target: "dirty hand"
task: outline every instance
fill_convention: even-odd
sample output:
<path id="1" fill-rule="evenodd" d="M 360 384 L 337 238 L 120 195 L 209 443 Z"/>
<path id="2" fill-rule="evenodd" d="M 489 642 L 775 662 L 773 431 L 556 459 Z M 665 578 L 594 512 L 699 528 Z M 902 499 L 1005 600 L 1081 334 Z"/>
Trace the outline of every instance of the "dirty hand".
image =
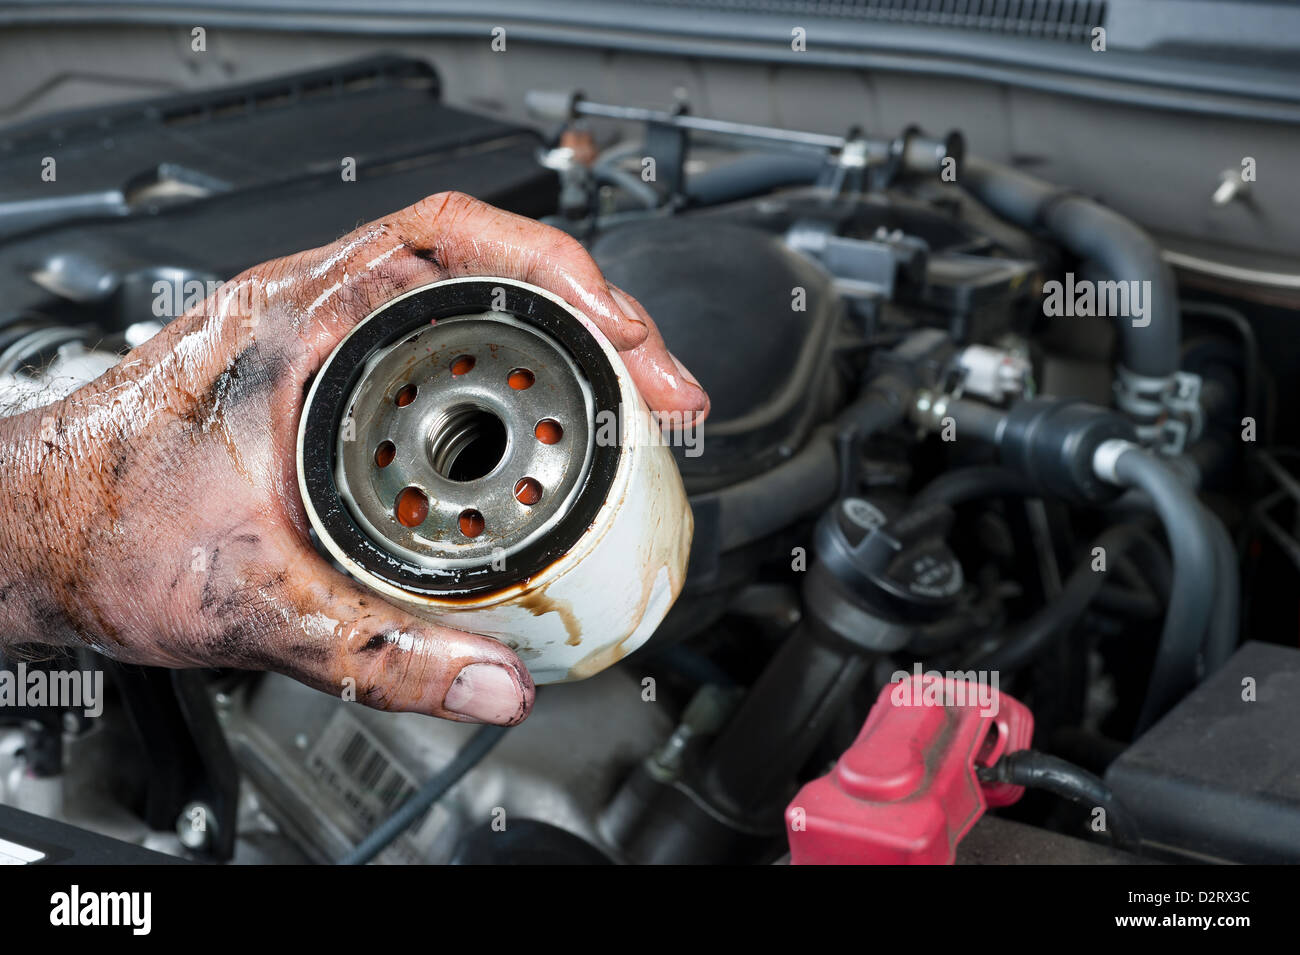
<path id="1" fill-rule="evenodd" d="M 88 644 L 120 661 L 173 667 L 210 666 L 274 670 L 336 695 L 354 686 L 357 700 L 382 709 L 411 710 L 453 719 L 511 724 L 524 719 L 534 700 L 534 684 L 511 650 L 490 639 L 419 621 L 337 573 L 312 547 L 295 476 L 296 433 L 307 384 L 339 340 L 372 310 L 405 290 L 449 277 L 480 274 L 525 280 L 554 292 L 584 312 L 618 348 L 648 404 L 655 410 L 707 414 L 706 394 L 668 352 L 658 331 L 639 303 L 606 282 L 581 246 L 566 234 L 455 193 L 435 195 L 324 247 L 252 267 L 131 353 L 113 370 L 59 402 L 0 422 L 0 643 Z"/>

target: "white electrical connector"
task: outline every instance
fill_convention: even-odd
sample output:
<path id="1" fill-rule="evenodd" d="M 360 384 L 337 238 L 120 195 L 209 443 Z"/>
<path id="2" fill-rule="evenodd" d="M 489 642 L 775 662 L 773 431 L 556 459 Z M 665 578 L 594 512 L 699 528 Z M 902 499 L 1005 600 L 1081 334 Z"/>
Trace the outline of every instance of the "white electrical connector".
<path id="1" fill-rule="evenodd" d="M 1025 396 L 1032 369 L 1028 360 L 1007 350 L 981 345 L 969 345 L 957 356 L 956 365 L 961 375 L 961 391 L 963 395 L 972 395 L 1000 405 L 1009 398 Z"/>

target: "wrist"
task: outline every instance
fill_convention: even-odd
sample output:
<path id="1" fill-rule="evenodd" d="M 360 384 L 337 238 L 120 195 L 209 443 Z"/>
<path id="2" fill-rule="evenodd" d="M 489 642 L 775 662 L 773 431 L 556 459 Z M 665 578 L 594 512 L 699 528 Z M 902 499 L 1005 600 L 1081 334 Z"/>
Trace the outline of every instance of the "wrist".
<path id="1" fill-rule="evenodd" d="M 68 527 L 59 514 L 61 496 L 72 486 L 62 462 L 58 461 L 57 423 L 62 412 L 62 402 L 0 419 L 0 499 L 5 503 L 0 515 L 0 648 L 23 642 L 63 643 L 66 633 L 65 618 L 54 598 L 52 555 L 68 537 Z"/>

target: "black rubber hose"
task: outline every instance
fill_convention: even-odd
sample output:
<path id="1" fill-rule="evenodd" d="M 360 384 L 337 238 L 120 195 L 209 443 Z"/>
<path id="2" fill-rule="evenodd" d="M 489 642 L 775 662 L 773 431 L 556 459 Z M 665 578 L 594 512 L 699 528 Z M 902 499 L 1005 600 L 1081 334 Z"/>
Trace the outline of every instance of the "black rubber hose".
<path id="1" fill-rule="evenodd" d="M 1262 369 L 1258 340 L 1251 322 L 1238 310 L 1225 306 L 1208 302 L 1193 301 L 1182 303 L 1181 310 L 1183 314 L 1206 316 L 1230 325 L 1242 340 L 1243 356 L 1242 385 L 1244 414 L 1258 420 L 1258 403 L 1261 389 Z M 1261 421 L 1261 431 L 1266 432 Z"/>
<path id="2" fill-rule="evenodd" d="M 1129 317 L 1116 319 L 1120 364 L 1133 373 L 1154 378 L 1166 378 L 1178 371 L 1181 345 L 1181 321 L 1175 277 L 1155 241 L 1135 223 L 1092 200 L 1007 167 L 969 156 L 960 174 L 960 182 L 971 194 L 1004 218 L 1026 229 L 1043 229 L 1075 256 L 1098 265 L 1112 281 L 1150 281 L 1150 322 L 1144 327 L 1135 327 Z"/>
<path id="3" fill-rule="evenodd" d="M 1213 612 L 1206 632 L 1203 650 L 1205 676 L 1211 674 L 1226 662 L 1238 645 L 1240 626 L 1240 575 L 1237 550 L 1234 542 L 1218 516 L 1202 505 L 1201 514 L 1210 538 L 1214 553 L 1216 582 Z"/>
<path id="4" fill-rule="evenodd" d="M 1113 610 L 1136 616 L 1159 617 L 1165 604 L 1146 599 L 1144 595 L 1104 589 L 1105 575 L 1093 573 L 1089 559 L 1075 572 L 1058 601 L 1046 606 L 1011 632 L 1000 644 L 1006 646 L 1007 669 L 1013 668 L 1010 661 L 1028 662 L 1050 642 L 1051 637 L 1072 625 L 1093 600 Z M 954 506 L 974 500 L 1003 496 L 1035 496 L 1038 490 L 1036 484 L 1015 470 L 997 466 L 974 466 L 947 472 L 926 485 L 913 499 L 912 507 L 942 504 Z M 1108 559 L 1121 556 L 1131 548 L 1141 552 L 1144 576 L 1158 599 L 1168 596 L 1170 586 L 1168 561 L 1160 547 L 1139 522 L 1119 526 L 1097 540 L 1093 545 L 1107 547 Z"/>
<path id="5" fill-rule="evenodd" d="M 692 203 L 703 206 L 721 204 L 764 194 L 778 188 L 814 183 L 826 165 L 826 159 L 820 155 L 768 153 L 754 153 L 714 167 L 687 179 L 685 191 Z"/>
<path id="6" fill-rule="evenodd" d="M 661 203 L 659 194 L 654 187 L 645 182 L 636 175 L 611 164 L 598 163 L 591 168 L 598 182 L 621 188 L 647 209 L 656 209 Z"/>
<path id="7" fill-rule="evenodd" d="M 1167 604 L 1172 590 L 1172 567 L 1169 556 L 1162 545 L 1154 536 L 1148 534 L 1135 541 L 1132 550 L 1132 559 L 1140 564 L 1143 577 L 1160 601 L 1162 611 Z"/>
<path id="8" fill-rule="evenodd" d="M 699 514 L 718 508 L 722 550 L 730 550 L 751 543 L 790 525 L 795 520 L 822 511 L 856 472 L 854 466 L 863 440 L 903 420 L 909 390 L 906 384 L 889 376 L 880 376 L 863 397 L 842 411 L 836 422 L 817 429 L 797 454 L 768 471 L 727 488 L 690 495 L 691 507 Z"/>
<path id="9" fill-rule="evenodd" d="M 836 446 L 840 470 L 839 492 L 842 496 L 854 494 L 860 469 L 863 445 L 870 438 L 886 430 L 903 420 L 905 414 L 904 397 L 911 391 L 903 383 L 891 378 L 882 378 L 881 382 L 872 386 L 865 395 L 841 411 L 835 422 Z"/>
<path id="10" fill-rule="evenodd" d="M 1032 481 L 1017 471 L 997 466 L 974 466 L 946 472 L 925 486 L 912 501 L 911 507 L 945 504 L 951 507 L 970 501 L 991 497 L 1008 496 L 1035 496 L 1038 488 Z"/>
<path id="11" fill-rule="evenodd" d="M 1173 560 L 1174 573 L 1171 594 L 1146 699 L 1139 716 L 1137 731 L 1142 733 L 1196 683 L 1197 663 L 1215 599 L 1216 585 L 1215 547 L 1199 501 L 1169 467 L 1145 450 L 1133 445 L 1116 456 L 1112 468 L 1116 483 L 1145 492 L 1163 524 Z"/>
<path id="12" fill-rule="evenodd" d="M 1093 601 L 1098 607 L 1115 614 L 1145 620 L 1153 620 L 1162 616 L 1164 607 L 1163 603 L 1148 593 L 1131 590 L 1114 585 L 1103 584 Z"/>
<path id="13" fill-rule="evenodd" d="M 982 782 L 999 782 L 1050 792 L 1090 809 L 1102 808 L 1105 813 L 1105 829 L 1115 846 L 1135 853 L 1141 850 L 1141 837 L 1136 821 L 1121 804 L 1110 788 L 1100 777 L 1060 758 L 1033 750 L 1020 750 L 1006 754 L 993 766 L 980 769 L 977 774 Z"/>
<path id="14" fill-rule="evenodd" d="M 1108 573 L 1092 570 L 1092 552 L 1099 547 L 1103 549 L 1108 568 L 1127 548 L 1147 534 L 1140 523 L 1128 523 L 1109 528 L 1094 541 L 1084 559 L 1069 576 L 1059 595 L 1017 626 L 992 649 L 975 654 L 963 664 L 964 668 L 1014 672 L 1029 664 L 1045 649 L 1074 626 L 1108 579 Z"/>
<path id="15" fill-rule="evenodd" d="M 484 724 L 470 739 L 447 765 L 430 779 L 360 843 L 339 861 L 339 865 L 364 865 L 393 843 L 400 835 L 420 818 L 494 748 L 507 731 L 508 727 Z"/>

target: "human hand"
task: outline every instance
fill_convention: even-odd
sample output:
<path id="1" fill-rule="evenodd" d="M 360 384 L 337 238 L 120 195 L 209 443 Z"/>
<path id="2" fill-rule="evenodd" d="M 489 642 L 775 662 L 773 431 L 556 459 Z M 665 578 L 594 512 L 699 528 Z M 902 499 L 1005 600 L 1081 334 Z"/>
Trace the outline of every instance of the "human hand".
<path id="1" fill-rule="evenodd" d="M 278 671 L 334 695 L 353 687 L 358 701 L 383 709 L 416 711 L 451 719 L 513 724 L 527 716 L 534 698 L 532 679 L 512 651 L 495 641 L 415 619 L 333 569 L 312 547 L 295 474 L 296 435 L 307 384 L 334 347 L 364 316 L 403 291 L 453 276 L 491 275 L 527 281 L 559 295 L 583 312 L 615 344 L 649 407 L 699 421 L 708 411 L 708 397 L 669 353 L 651 319 L 634 299 L 608 284 L 578 242 L 562 232 L 455 193 L 442 193 L 368 225 L 332 244 L 263 264 L 243 272 L 94 381 L 55 404 L 0 421 L 0 494 L 11 512 L 0 521 L 0 641 L 89 645 L 123 662 L 173 667 L 214 666 Z"/>

